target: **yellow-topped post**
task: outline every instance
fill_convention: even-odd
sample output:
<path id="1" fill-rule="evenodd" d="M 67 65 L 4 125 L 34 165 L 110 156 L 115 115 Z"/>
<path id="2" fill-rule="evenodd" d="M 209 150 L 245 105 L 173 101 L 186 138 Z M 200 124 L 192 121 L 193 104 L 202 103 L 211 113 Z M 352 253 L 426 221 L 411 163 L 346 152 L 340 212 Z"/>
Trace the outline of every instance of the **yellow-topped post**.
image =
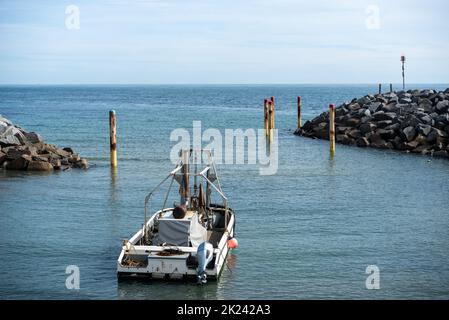
<path id="1" fill-rule="evenodd" d="M 269 134 L 269 112 L 268 99 L 264 99 L 264 123 L 265 135 L 268 136 Z"/>
<path id="2" fill-rule="evenodd" d="M 297 125 L 298 129 L 301 128 L 301 98 L 299 95 L 297 98 L 297 118 L 298 116 L 297 123 L 298 121 Z"/>

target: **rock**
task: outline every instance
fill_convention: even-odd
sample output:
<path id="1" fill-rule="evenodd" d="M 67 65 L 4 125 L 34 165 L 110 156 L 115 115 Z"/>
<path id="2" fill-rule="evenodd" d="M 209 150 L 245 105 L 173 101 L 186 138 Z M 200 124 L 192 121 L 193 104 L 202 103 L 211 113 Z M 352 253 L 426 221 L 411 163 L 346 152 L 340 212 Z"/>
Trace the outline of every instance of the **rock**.
<path id="1" fill-rule="evenodd" d="M 6 154 L 1 151 L 0 152 L 0 168 L 2 165 L 6 160 Z"/>
<path id="2" fill-rule="evenodd" d="M 412 99 L 405 97 L 403 99 L 402 97 L 399 101 L 399 103 L 407 104 L 412 103 Z"/>
<path id="3" fill-rule="evenodd" d="M 10 161 L 7 162 L 6 167 L 7 170 L 24 170 L 28 166 L 28 162 L 25 158 L 21 157 L 17 158 L 17 159 Z"/>
<path id="4" fill-rule="evenodd" d="M 357 100 L 357 104 L 362 105 L 363 105 L 367 104 L 371 102 L 371 98 L 370 100 L 369 96 L 364 96 L 366 97 L 363 97 Z"/>
<path id="5" fill-rule="evenodd" d="M 435 122 L 440 123 L 444 126 L 443 127 L 447 124 L 449 124 L 449 114 L 447 113 L 439 115 L 435 118 Z"/>
<path id="6" fill-rule="evenodd" d="M 416 132 L 416 131 L 413 126 L 409 126 L 402 130 L 402 136 L 404 140 L 409 142 L 411 141 L 415 138 Z"/>
<path id="7" fill-rule="evenodd" d="M 416 138 L 414 140 L 419 144 L 417 145 L 422 145 L 427 144 L 427 139 L 424 135 L 418 134 Z"/>
<path id="8" fill-rule="evenodd" d="M 431 132 L 427 135 L 427 141 L 430 143 L 434 142 L 438 139 L 436 138 L 447 138 L 447 134 L 443 131 L 435 128 L 433 128 Z"/>
<path id="9" fill-rule="evenodd" d="M 405 128 L 410 126 L 415 127 L 422 122 L 415 116 L 411 114 L 410 114 L 405 117 L 406 118 L 402 121 L 401 126 L 403 128 Z"/>
<path id="10" fill-rule="evenodd" d="M 19 140 L 16 136 L 12 135 L 7 135 L 0 138 L 0 146 L 11 146 L 15 145 L 17 146 L 21 144 Z"/>
<path id="11" fill-rule="evenodd" d="M 382 103 L 380 102 L 373 102 L 368 105 L 367 104 L 368 110 L 369 110 L 371 114 L 373 114 L 378 111 L 382 108 Z"/>
<path id="12" fill-rule="evenodd" d="M 378 122 L 377 123 L 377 127 L 380 128 L 386 128 L 386 127 L 391 125 L 394 122 L 391 120 L 383 120 Z"/>
<path id="13" fill-rule="evenodd" d="M 43 139 L 42 138 L 39 134 L 32 132 L 29 133 L 25 132 L 24 131 L 24 135 L 27 141 L 32 144 L 41 143 L 43 143 Z"/>
<path id="14" fill-rule="evenodd" d="M 67 158 L 63 158 L 61 161 L 61 165 L 65 165 L 64 166 L 70 165 L 69 159 Z"/>
<path id="15" fill-rule="evenodd" d="M 62 158 L 69 157 L 70 155 L 70 153 L 62 149 L 56 149 L 54 153 L 61 157 Z"/>
<path id="16" fill-rule="evenodd" d="M 358 139 L 357 139 L 356 143 L 358 147 L 368 147 L 370 144 L 367 138 L 363 137 L 362 137 Z"/>
<path id="17" fill-rule="evenodd" d="M 54 170 L 60 170 L 61 168 L 61 160 L 59 159 L 52 159 L 50 162 L 53 167 Z"/>
<path id="18" fill-rule="evenodd" d="M 392 124 L 384 128 L 387 130 L 399 131 L 401 127 L 400 123 L 396 123 Z"/>
<path id="19" fill-rule="evenodd" d="M 78 154 L 74 154 L 69 158 L 69 162 L 71 163 L 75 163 L 81 160 Z M 327 130 L 327 135 L 329 135 L 329 133 Z"/>
<path id="20" fill-rule="evenodd" d="M 449 101 L 447 100 L 443 101 L 441 101 L 436 104 L 435 109 L 438 113 L 441 113 L 448 112 L 449 106 Z"/>
<path id="21" fill-rule="evenodd" d="M 381 109 L 385 112 L 395 112 L 399 109 L 398 108 L 396 103 L 390 103 L 386 105 Z"/>
<path id="22" fill-rule="evenodd" d="M 89 165 L 86 159 L 82 159 L 78 162 L 77 163 L 77 167 L 78 167 L 82 169 L 88 169 L 89 167 Z M 350 144 L 352 144 L 351 142 Z"/>
<path id="23" fill-rule="evenodd" d="M 399 136 L 396 136 L 393 140 L 392 142 L 394 147 L 398 150 L 406 150 L 406 146 L 405 144 Z"/>
<path id="24" fill-rule="evenodd" d="M 423 134 L 421 135 L 427 136 L 430 132 L 432 129 L 433 128 L 429 125 L 423 124 L 419 124 L 418 127 L 418 133 Z"/>
<path id="25" fill-rule="evenodd" d="M 63 150 L 69 153 L 69 154 L 73 154 L 75 152 L 71 149 L 73 148 L 67 147 L 65 147 L 61 150 Z"/>
<path id="26" fill-rule="evenodd" d="M 70 167 L 88 168 L 88 163 L 86 159 L 81 159 L 79 155 L 75 154 L 72 149 L 67 147 L 62 149 L 50 144 L 45 143 L 40 135 L 34 132 L 28 132 L 14 125 L 4 117 L 0 116 L 0 168 L 3 167 L 9 170 L 24 170 L 28 168 L 28 170 L 47 170 L 60 169 L 62 165 L 60 159 L 62 158 L 64 163 Z M 328 121 L 328 117 L 326 113 L 322 113 L 319 118 L 323 122 Z M 311 135 L 303 130 L 300 133 Z M 311 123 L 310 128 L 314 129 Z M 324 122 L 324 127 L 327 125 Z"/>
<path id="27" fill-rule="evenodd" d="M 336 126 L 337 142 L 350 145 L 355 144 L 360 147 L 387 148 L 425 154 L 439 152 L 443 156 L 449 155 L 449 88 L 446 92 L 437 92 L 433 90 L 413 90 L 382 94 L 370 95 L 344 103 L 336 109 Z M 328 139 L 328 128 L 329 114 L 325 112 L 309 122 L 302 129 L 295 132 L 303 136 L 315 138 Z M 81 159 L 77 161 L 72 156 L 68 156 L 69 162 L 73 165 L 79 167 Z"/>
<path id="28" fill-rule="evenodd" d="M 352 127 L 356 127 L 359 123 L 360 125 L 360 119 L 355 118 L 351 118 L 347 120 L 345 124 L 348 126 Z"/>
<path id="29" fill-rule="evenodd" d="M 378 129 L 376 132 L 382 139 L 387 140 L 392 139 L 394 138 L 396 134 L 394 130 L 392 130 Z"/>
<path id="30" fill-rule="evenodd" d="M 425 124 L 431 125 L 432 123 L 432 119 L 429 115 L 425 115 L 421 117 L 420 116 L 420 120 Z"/>
<path id="31" fill-rule="evenodd" d="M 349 110 L 357 110 L 361 108 L 361 105 L 358 103 L 353 103 L 355 104 L 350 104 L 348 107 Z"/>
<path id="32" fill-rule="evenodd" d="M 389 147 L 389 146 L 386 141 L 385 141 L 381 139 L 380 140 L 372 141 L 370 145 L 375 148 L 384 149 L 388 149 Z"/>
<path id="33" fill-rule="evenodd" d="M 349 131 L 348 136 L 351 138 L 355 139 L 355 140 L 361 137 L 362 135 L 360 131 L 356 129 L 352 129 L 354 130 Z"/>
<path id="34" fill-rule="evenodd" d="M 371 123 L 366 123 L 361 125 L 360 125 L 359 129 L 362 134 L 365 135 L 367 133 L 375 131 L 375 130 L 377 127 L 377 126 Z"/>
<path id="35" fill-rule="evenodd" d="M 349 131 L 353 129 L 351 127 L 341 126 L 337 126 L 336 129 L 336 134 L 344 134 Z"/>
<path id="36" fill-rule="evenodd" d="M 412 150 L 416 148 L 417 148 L 418 144 L 419 143 L 415 140 L 416 141 L 412 141 L 405 144 L 407 150 Z"/>
<path id="37" fill-rule="evenodd" d="M 379 111 L 373 114 L 374 119 L 378 121 L 389 120 L 394 120 L 397 116 L 395 113 L 391 112 L 386 112 L 386 113 L 382 111 Z"/>
<path id="38" fill-rule="evenodd" d="M 336 135 L 336 141 L 343 144 L 348 145 L 354 144 L 354 140 L 345 135 Z"/>
<path id="39" fill-rule="evenodd" d="M 427 154 L 430 154 L 430 151 L 428 146 L 426 145 L 421 145 L 423 146 L 418 146 L 418 147 L 410 151 L 413 153 Z"/>
<path id="40" fill-rule="evenodd" d="M 31 161 L 28 165 L 28 171 L 49 171 L 53 170 L 53 166 L 48 162 L 38 161 Z"/>

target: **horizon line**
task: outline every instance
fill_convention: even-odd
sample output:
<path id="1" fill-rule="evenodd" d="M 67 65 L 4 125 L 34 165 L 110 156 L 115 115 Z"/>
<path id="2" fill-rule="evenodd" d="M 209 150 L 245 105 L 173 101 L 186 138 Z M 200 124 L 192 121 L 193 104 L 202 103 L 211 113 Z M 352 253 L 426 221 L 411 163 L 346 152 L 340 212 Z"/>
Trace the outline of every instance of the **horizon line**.
<path id="1" fill-rule="evenodd" d="M 288 82 L 284 83 L 227 83 L 205 83 L 195 82 L 189 83 L 184 83 L 0 83 L 0 86 L 96 86 L 94 85 L 103 86 L 166 86 L 171 85 L 175 86 L 190 85 L 217 86 L 223 85 L 236 86 L 242 86 L 246 85 L 257 86 L 266 86 L 271 85 L 275 86 L 290 85 L 376 85 L 376 86 L 380 84 L 385 85 L 393 84 L 392 85 L 402 86 L 402 83 L 387 82 L 383 83 L 376 82 L 368 83 L 354 83 L 350 82 L 332 83 L 311 82 L 291 83 Z M 414 82 L 406 84 L 406 86 L 417 85 L 449 85 L 449 82 Z"/>

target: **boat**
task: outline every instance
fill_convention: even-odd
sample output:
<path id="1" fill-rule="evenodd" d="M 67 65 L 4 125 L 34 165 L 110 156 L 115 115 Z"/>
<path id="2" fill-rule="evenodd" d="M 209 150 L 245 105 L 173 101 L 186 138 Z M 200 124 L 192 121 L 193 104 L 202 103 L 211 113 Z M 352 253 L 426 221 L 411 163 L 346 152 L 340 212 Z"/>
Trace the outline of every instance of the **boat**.
<path id="1" fill-rule="evenodd" d="M 144 203 L 144 222 L 139 230 L 129 239 L 123 241 L 122 249 L 117 261 L 117 274 L 119 278 L 135 277 L 142 276 L 153 279 L 171 280 L 185 279 L 196 279 L 197 283 L 202 284 L 207 283 L 208 279 L 217 280 L 224 268 L 229 251 L 237 247 L 237 241 L 234 237 L 235 227 L 235 214 L 228 204 L 228 199 L 223 192 L 211 151 L 204 149 L 187 149 L 179 151 L 179 159 L 175 169 L 152 190 L 146 195 Z M 158 196 L 162 205 L 159 210 L 149 216 L 155 196 Z M 179 183 L 179 192 L 172 186 Z M 173 206 L 167 206 L 168 201 L 173 201 Z M 179 203 L 175 201 L 171 198 L 179 198 Z"/>

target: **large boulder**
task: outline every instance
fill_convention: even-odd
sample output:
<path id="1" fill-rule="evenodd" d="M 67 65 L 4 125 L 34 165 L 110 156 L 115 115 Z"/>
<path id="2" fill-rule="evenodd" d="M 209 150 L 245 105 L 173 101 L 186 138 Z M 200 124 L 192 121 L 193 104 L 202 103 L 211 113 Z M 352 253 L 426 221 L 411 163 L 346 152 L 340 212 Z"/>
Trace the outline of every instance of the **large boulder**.
<path id="1" fill-rule="evenodd" d="M 31 161 L 28 165 L 27 171 L 49 171 L 53 170 L 53 166 L 49 162 L 37 161 Z"/>
<path id="2" fill-rule="evenodd" d="M 439 138 L 447 138 L 448 135 L 443 131 L 435 128 L 433 128 L 431 132 L 427 135 L 427 140 L 429 143 L 433 143 L 434 142 Z"/>
<path id="3" fill-rule="evenodd" d="M 404 140 L 409 142 L 411 141 L 415 138 L 416 134 L 416 131 L 414 127 L 413 126 L 409 126 L 405 128 L 404 128 L 402 132 L 403 141 Z"/>
<path id="4" fill-rule="evenodd" d="M 6 169 L 11 170 L 23 170 L 27 168 L 29 162 L 26 158 L 22 157 L 20 157 L 14 160 L 8 161 L 7 160 Z"/>
<path id="5" fill-rule="evenodd" d="M 371 123 L 366 123 L 361 125 L 360 125 L 359 129 L 361 133 L 365 135 L 366 134 L 370 132 L 374 132 L 377 127 L 377 126 Z"/>
<path id="6" fill-rule="evenodd" d="M 449 101 L 447 100 L 443 100 L 445 101 L 441 101 L 436 104 L 435 109 L 438 113 L 441 113 L 448 112 L 449 106 Z"/>
<path id="7" fill-rule="evenodd" d="M 379 111 L 373 114 L 373 118 L 378 121 L 389 120 L 393 120 L 398 117 L 397 116 L 394 112 L 387 112 Z"/>
<path id="8" fill-rule="evenodd" d="M 418 132 L 423 135 L 426 136 L 429 134 L 432 129 L 433 128 L 429 125 L 423 124 L 419 124 L 417 128 L 418 128 Z"/>
<path id="9" fill-rule="evenodd" d="M 24 132 L 24 135 L 28 143 L 34 144 L 39 143 L 43 143 L 43 139 L 39 134 L 32 132 Z"/>

